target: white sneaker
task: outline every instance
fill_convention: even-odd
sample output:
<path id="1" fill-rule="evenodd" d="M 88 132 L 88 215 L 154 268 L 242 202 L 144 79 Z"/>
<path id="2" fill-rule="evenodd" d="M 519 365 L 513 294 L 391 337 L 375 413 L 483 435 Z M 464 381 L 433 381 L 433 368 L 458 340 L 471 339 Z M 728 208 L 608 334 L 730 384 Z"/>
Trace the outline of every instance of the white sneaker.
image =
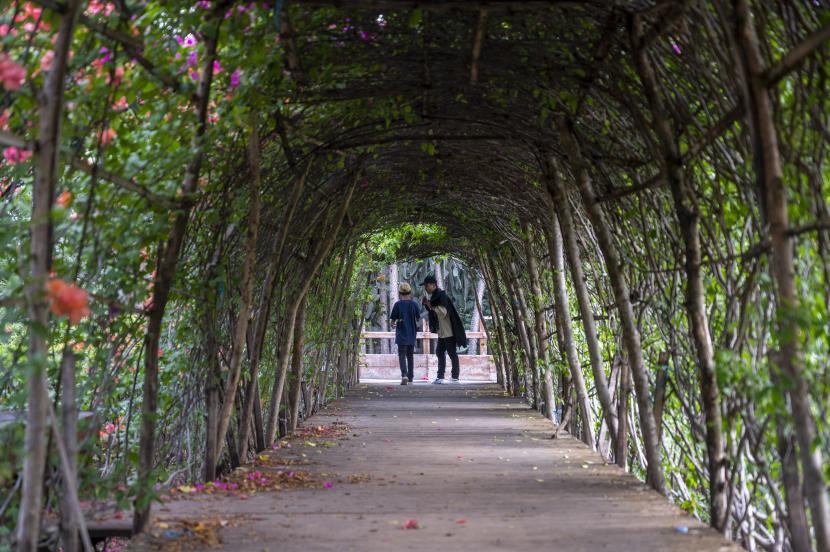
<path id="1" fill-rule="evenodd" d="M 453 378 L 452 380 L 451 378 L 451 383 L 454 384 L 460 384 L 460 380 L 457 378 Z"/>
<path id="2" fill-rule="evenodd" d="M 446 382 L 446 380 L 442 378 L 437 378 L 431 383 L 436 384 L 445 384 Z"/>

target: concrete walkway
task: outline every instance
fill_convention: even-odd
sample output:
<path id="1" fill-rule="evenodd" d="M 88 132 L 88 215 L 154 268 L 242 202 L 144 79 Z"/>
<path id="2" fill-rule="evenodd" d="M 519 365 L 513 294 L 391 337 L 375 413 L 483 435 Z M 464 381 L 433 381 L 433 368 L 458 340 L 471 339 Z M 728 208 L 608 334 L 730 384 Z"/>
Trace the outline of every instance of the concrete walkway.
<path id="1" fill-rule="evenodd" d="M 311 464 L 296 468 L 311 471 L 328 483 L 305 488 L 259 493 L 241 500 L 227 496 L 173 501 L 156 510 L 157 519 L 213 519 L 223 516 L 229 521 L 218 533 L 222 549 L 236 551 L 375 551 L 418 550 L 429 551 L 484 550 L 559 551 L 632 550 L 713 551 L 738 549 L 615 466 L 604 466 L 599 456 L 568 436 L 553 441 L 548 423 L 518 400 L 506 397 L 493 385 L 363 385 L 320 415 L 306 422 L 306 427 L 340 421 L 352 426 L 347 438 L 325 443 L 299 440 L 273 454 Z"/>

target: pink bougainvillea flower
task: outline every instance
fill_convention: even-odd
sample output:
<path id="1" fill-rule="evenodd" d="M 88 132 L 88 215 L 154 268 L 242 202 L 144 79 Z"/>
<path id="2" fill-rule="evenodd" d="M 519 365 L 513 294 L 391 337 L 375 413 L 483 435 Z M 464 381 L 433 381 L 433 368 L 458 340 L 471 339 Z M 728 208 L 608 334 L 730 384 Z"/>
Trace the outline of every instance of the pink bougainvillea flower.
<path id="1" fill-rule="evenodd" d="M 55 55 L 53 50 L 48 50 L 42 55 L 40 62 L 40 67 L 42 71 L 47 71 L 51 70 L 52 64 L 54 60 Z"/>
<path id="2" fill-rule="evenodd" d="M 111 15 L 115 8 L 114 4 L 110 2 L 102 2 L 98 0 L 91 0 L 89 3 L 85 13 L 87 16 L 101 14 L 105 16 Z"/>
<path id="3" fill-rule="evenodd" d="M 464 519 L 457 519 L 455 523 L 459 525 L 463 525 L 466 524 L 466 520 Z"/>
<path id="4" fill-rule="evenodd" d="M 88 307 L 88 293 L 84 290 L 74 285 L 57 278 L 52 278 L 46 285 L 46 292 L 47 296 L 50 301 L 50 309 L 55 315 L 68 317 L 70 325 L 78 324 L 80 320 L 90 315 L 90 311 Z"/>
<path id="5" fill-rule="evenodd" d="M 129 104 L 125 96 L 121 96 L 112 106 L 115 111 L 123 111 L 129 108 Z"/>
<path id="6" fill-rule="evenodd" d="M 214 60 L 213 65 L 213 74 L 219 74 L 223 71 L 221 64 L 219 60 Z"/>
<path id="7" fill-rule="evenodd" d="M 676 43 L 672 43 L 672 48 L 675 53 L 675 54 L 680 55 L 682 52 L 680 45 Z"/>
<path id="8" fill-rule="evenodd" d="M 9 165 L 15 165 L 24 162 L 29 159 L 32 155 L 30 151 L 29 151 L 12 146 L 6 148 L 3 152 L 3 156 L 6 161 Z"/>
<path id="9" fill-rule="evenodd" d="M 418 521 L 413 519 L 406 521 L 402 526 L 401 525 L 402 529 L 419 529 L 420 527 Z"/>
<path id="10" fill-rule="evenodd" d="M 63 208 L 67 208 L 71 205 L 73 197 L 71 191 L 65 190 L 57 197 L 56 203 Z"/>
<path id="11" fill-rule="evenodd" d="M 194 51 L 189 54 L 187 58 L 187 62 L 188 66 L 193 67 L 195 67 L 198 63 L 198 56 L 197 52 Z"/>
<path id="12" fill-rule="evenodd" d="M 18 90 L 24 83 L 26 75 L 25 69 L 20 65 L 15 62 L 6 54 L 0 54 L 0 81 L 5 89 L 11 91 Z"/>
<path id="13" fill-rule="evenodd" d="M 323 487 L 326 489 L 331 489 L 333 486 L 333 484 L 334 483 L 326 481 L 328 482 L 324 482 Z"/>
<path id="14" fill-rule="evenodd" d="M 239 68 L 236 68 L 233 72 L 230 77 L 230 85 L 231 89 L 234 89 L 239 86 L 241 73 Z"/>

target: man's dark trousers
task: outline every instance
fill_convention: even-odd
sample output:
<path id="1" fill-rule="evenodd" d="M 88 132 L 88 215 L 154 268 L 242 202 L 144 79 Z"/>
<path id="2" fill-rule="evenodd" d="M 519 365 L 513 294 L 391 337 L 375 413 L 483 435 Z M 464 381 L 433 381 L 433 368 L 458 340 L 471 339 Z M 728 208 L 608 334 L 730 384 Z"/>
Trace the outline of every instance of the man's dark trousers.
<path id="1" fill-rule="evenodd" d="M 410 381 L 414 380 L 414 345 L 398 345 L 399 364 L 402 377 L 407 377 Z"/>
<path id="2" fill-rule="evenodd" d="M 459 358 L 457 352 L 455 338 L 451 336 L 446 338 L 439 338 L 436 349 L 436 353 L 438 360 L 438 369 L 437 378 L 444 379 L 446 364 L 446 357 L 445 353 L 449 354 L 452 366 L 451 371 L 453 379 L 458 379 L 460 374 Z"/>

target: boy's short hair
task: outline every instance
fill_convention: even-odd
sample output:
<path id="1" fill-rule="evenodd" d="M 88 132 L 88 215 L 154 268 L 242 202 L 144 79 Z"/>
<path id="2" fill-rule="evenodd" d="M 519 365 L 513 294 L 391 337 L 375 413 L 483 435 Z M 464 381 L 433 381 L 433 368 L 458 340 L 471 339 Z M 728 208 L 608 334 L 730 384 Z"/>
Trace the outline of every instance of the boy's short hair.
<path id="1" fill-rule="evenodd" d="M 412 289 L 409 283 L 404 282 L 399 285 L 398 291 L 399 295 L 409 295 L 412 293 Z"/>

